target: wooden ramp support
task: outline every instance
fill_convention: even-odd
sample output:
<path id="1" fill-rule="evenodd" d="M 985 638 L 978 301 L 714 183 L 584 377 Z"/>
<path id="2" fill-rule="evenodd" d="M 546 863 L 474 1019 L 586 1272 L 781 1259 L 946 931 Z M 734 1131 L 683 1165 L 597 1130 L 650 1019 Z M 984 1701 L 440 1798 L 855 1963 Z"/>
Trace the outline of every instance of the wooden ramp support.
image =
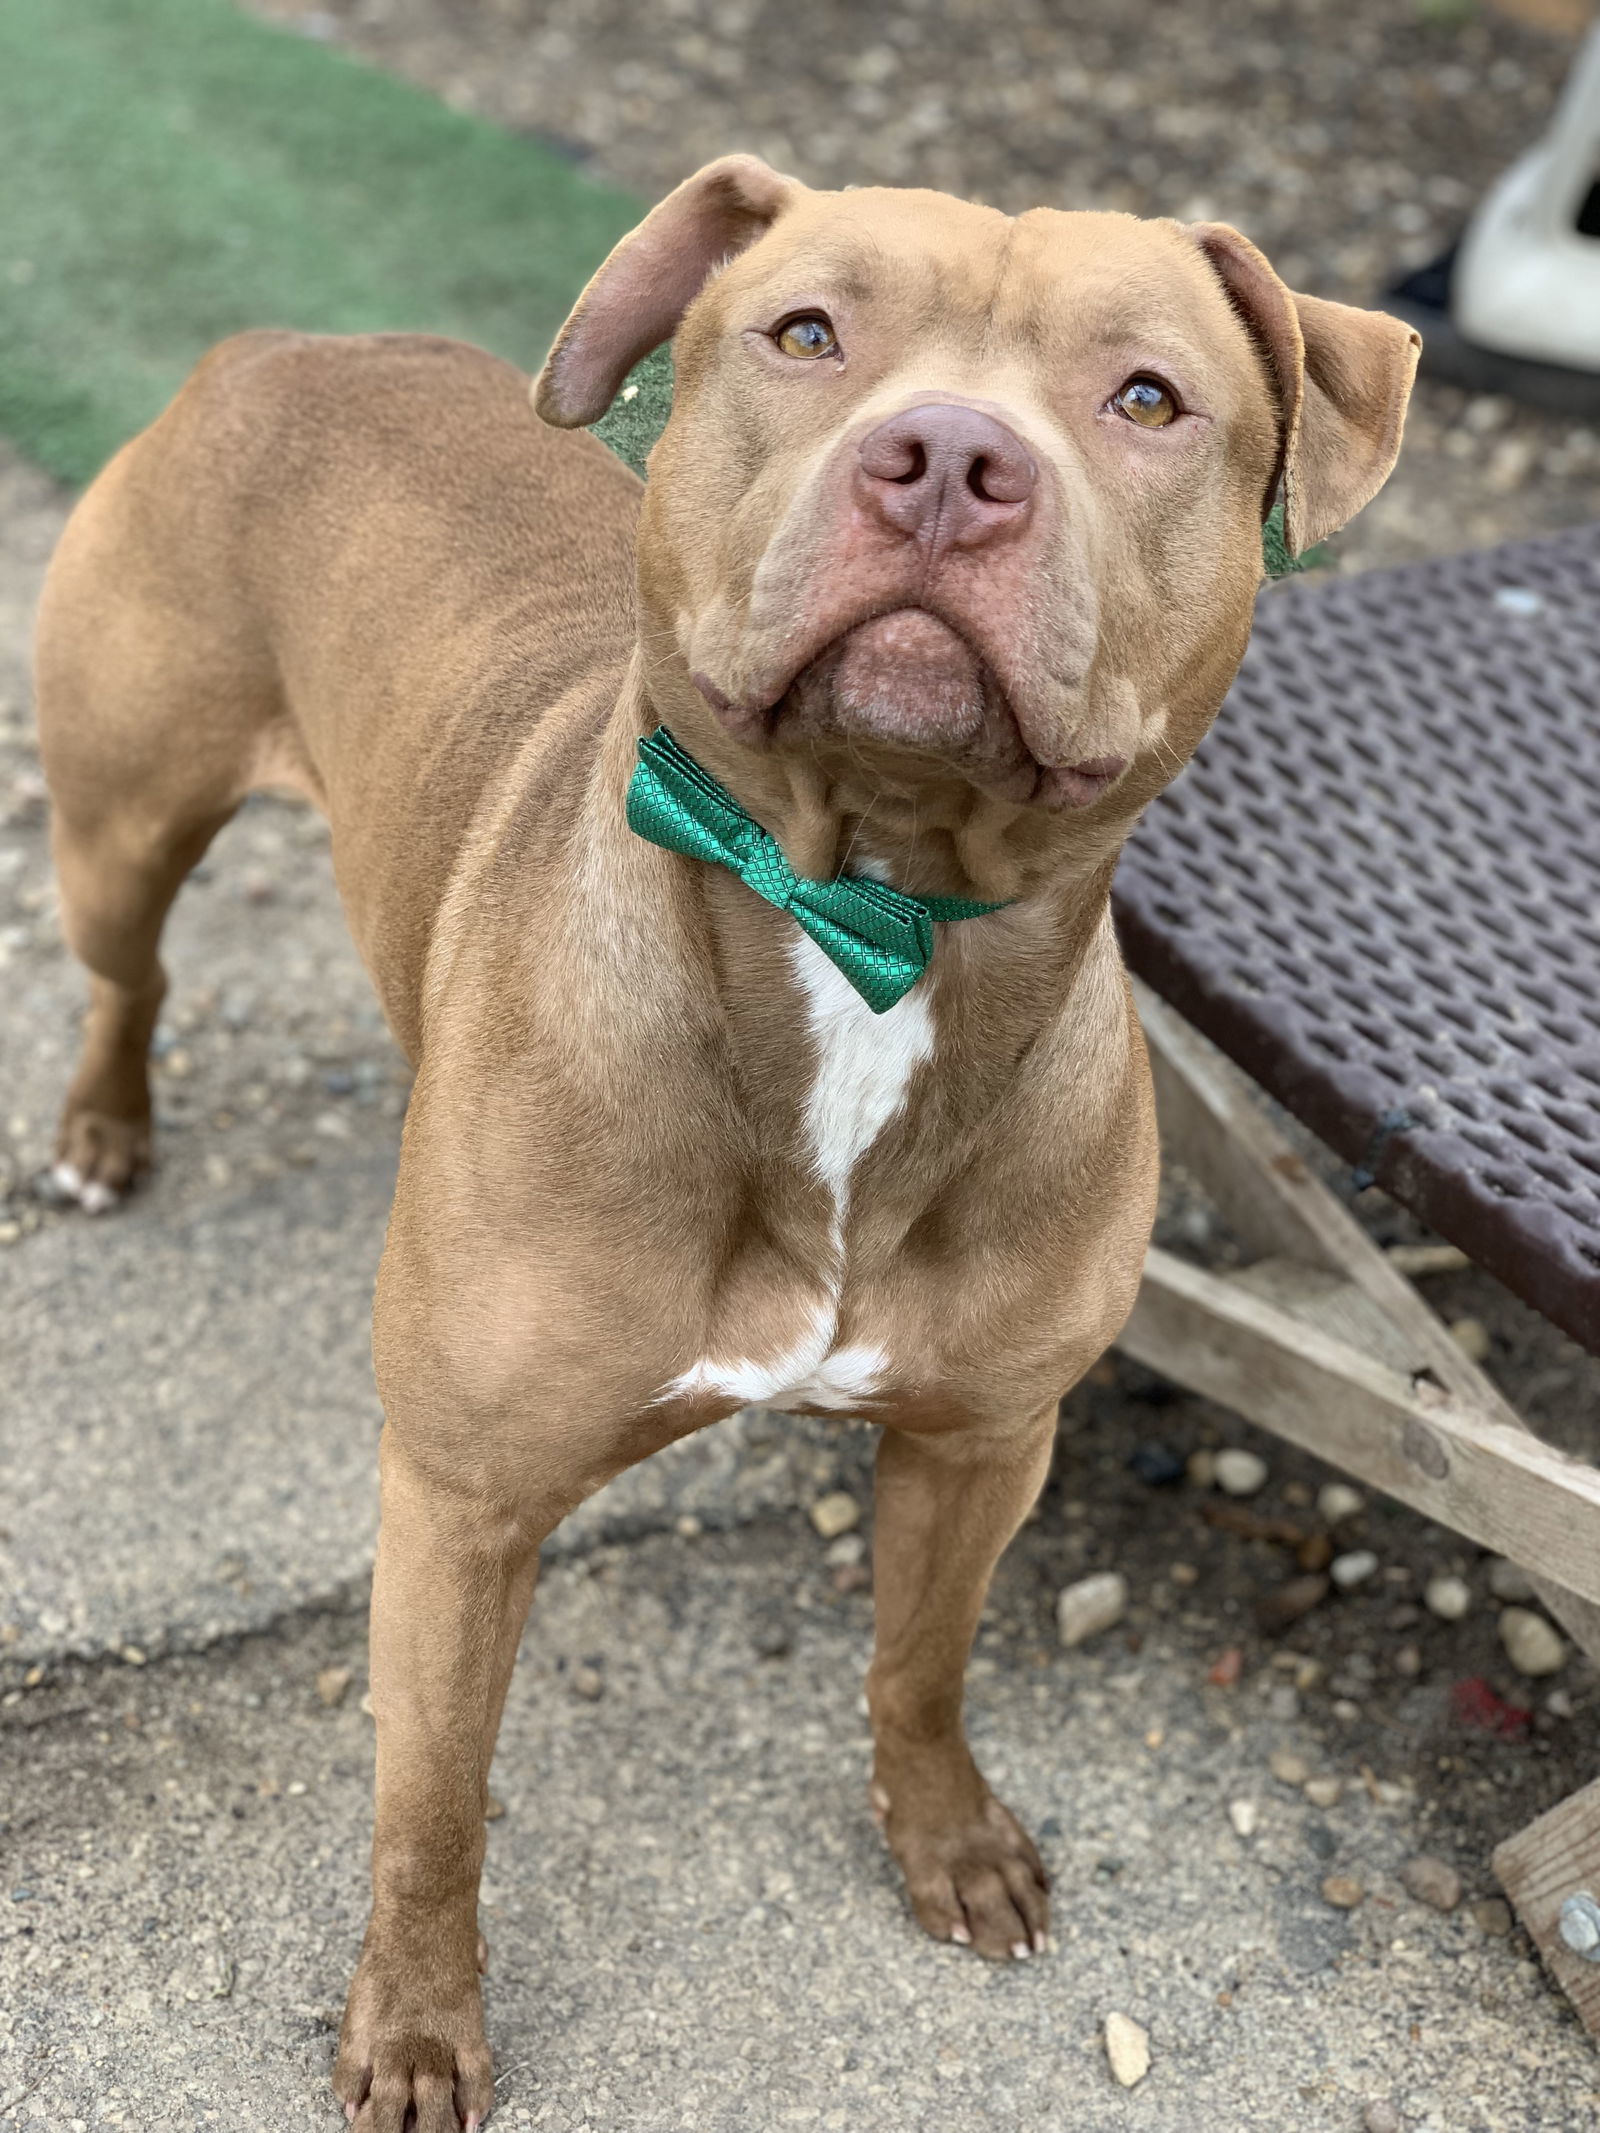
<path id="1" fill-rule="evenodd" d="M 1143 985 L 1136 986 L 1153 1067 L 1164 1146 L 1204 1187 L 1254 1259 L 1240 1270 L 1214 1274 L 1152 1246 L 1139 1299 L 1118 1344 L 1127 1354 L 1194 1392 L 1217 1401 L 1525 1568 L 1545 1604 L 1584 1651 L 1600 1661 L 1600 1472 L 1542 1442 L 1461 1349 L 1411 1286 L 1276 1130 L 1241 1073 Z M 1581 1948 L 1590 1912 L 1568 1898 L 1589 1897 L 1600 1951 L 1600 1787 L 1597 1782 L 1500 1847 L 1494 1862 L 1510 1899 L 1592 2034 L 1600 2035 L 1600 1961 Z"/>

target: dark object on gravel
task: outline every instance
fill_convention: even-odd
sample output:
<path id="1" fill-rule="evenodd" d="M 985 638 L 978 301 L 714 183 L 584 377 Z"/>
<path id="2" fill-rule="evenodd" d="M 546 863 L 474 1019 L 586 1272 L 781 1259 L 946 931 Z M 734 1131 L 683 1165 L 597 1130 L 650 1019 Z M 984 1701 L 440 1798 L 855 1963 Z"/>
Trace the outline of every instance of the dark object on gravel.
<path id="1" fill-rule="evenodd" d="M 1184 1479 L 1187 1471 L 1187 1460 L 1162 1442 L 1139 1443 L 1129 1455 L 1127 1463 L 1129 1468 L 1140 1481 L 1151 1487 L 1166 1487 L 1175 1485 Z"/>
<path id="2" fill-rule="evenodd" d="M 1153 806 L 1120 865 L 1115 903 L 1132 968 L 1343 1157 L 1590 1349 L 1600 1352 L 1600 990 L 1600 732 L 1593 715 L 1594 675 L 1600 671 L 1600 526 L 1550 538 L 1274 594 L 1261 602 L 1253 641 L 1227 705 L 1187 775 Z"/>

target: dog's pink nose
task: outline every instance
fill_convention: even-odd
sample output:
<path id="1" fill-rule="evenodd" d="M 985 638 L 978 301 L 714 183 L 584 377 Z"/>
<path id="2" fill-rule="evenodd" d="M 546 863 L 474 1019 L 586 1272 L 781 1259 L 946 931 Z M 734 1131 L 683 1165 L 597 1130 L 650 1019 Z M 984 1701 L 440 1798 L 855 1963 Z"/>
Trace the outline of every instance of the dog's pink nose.
<path id="1" fill-rule="evenodd" d="M 976 409 L 951 403 L 930 403 L 910 408 L 880 424 L 860 443 L 855 485 L 859 500 L 893 529 L 938 549 L 977 546 L 1028 517 L 1037 478 L 1036 466 L 1022 442 L 1007 426 Z"/>

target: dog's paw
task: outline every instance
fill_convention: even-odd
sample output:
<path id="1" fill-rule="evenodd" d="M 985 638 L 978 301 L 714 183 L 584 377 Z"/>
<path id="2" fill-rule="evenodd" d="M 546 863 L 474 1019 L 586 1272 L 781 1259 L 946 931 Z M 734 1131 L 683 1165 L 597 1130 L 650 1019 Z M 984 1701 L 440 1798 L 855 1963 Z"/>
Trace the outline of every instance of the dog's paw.
<path id="1" fill-rule="evenodd" d="M 1049 1921 L 1049 1878 L 1036 1847 L 1011 1812 L 986 1790 L 977 1808 L 941 1821 L 930 1815 L 897 1814 L 891 1801 L 875 1788 L 873 1807 L 906 1881 L 908 1895 L 919 1924 L 934 1938 L 966 1946 L 993 1960 L 1023 1960 L 1047 1950 Z"/>
<path id="2" fill-rule="evenodd" d="M 476 1961 L 466 1978 L 445 1983 L 425 1965 L 394 1964 L 368 1950 L 352 1985 L 333 2074 L 333 2088 L 357 2133 L 472 2133 L 487 2119 L 494 2102 L 492 2062 L 483 2027 Z"/>
<path id="3" fill-rule="evenodd" d="M 72 1203 L 92 1214 L 103 1214 L 116 1206 L 151 1163 L 151 1134 L 148 1120 L 116 1118 L 84 1108 L 70 1108 L 63 1119 L 57 1141 L 56 1160 L 42 1182 L 45 1194 L 59 1203 Z"/>

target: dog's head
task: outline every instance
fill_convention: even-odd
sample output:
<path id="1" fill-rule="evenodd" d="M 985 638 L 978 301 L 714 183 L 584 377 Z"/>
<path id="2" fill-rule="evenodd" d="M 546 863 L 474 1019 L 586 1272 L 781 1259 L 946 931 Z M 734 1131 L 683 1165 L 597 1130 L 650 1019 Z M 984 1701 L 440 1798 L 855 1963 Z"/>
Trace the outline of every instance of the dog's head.
<path id="1" fill-rule="evenodd" d="M 671 417 L 653 454 L 640 534 L 641 640 L 655 709 L 781 835 L 802 871 L 828 871 L 842 824 L 950 833 L 967 879 L 980 844 L 1001 871 L 1070 837 L 1105 847 L 1195 747 L 1242 657 L 1261 574 L 1261 522 L 1281 494 L 1290 549 L 1305 548 L 1355 513 L 1386 478 L 1397 453 L 1418 338 L 1395 319 L 1291 293 L 1251 244 L 1229 228 L 1040 209 L 1016 218 L 927 191 L 814 192 L 747 156 L 712 163 L 674 192 L 609 256 L 567 321 L 534 390 L 544 420 L 577 427 L 603 415 L 634 361 L 675 333 L 676 388 Z"/>

